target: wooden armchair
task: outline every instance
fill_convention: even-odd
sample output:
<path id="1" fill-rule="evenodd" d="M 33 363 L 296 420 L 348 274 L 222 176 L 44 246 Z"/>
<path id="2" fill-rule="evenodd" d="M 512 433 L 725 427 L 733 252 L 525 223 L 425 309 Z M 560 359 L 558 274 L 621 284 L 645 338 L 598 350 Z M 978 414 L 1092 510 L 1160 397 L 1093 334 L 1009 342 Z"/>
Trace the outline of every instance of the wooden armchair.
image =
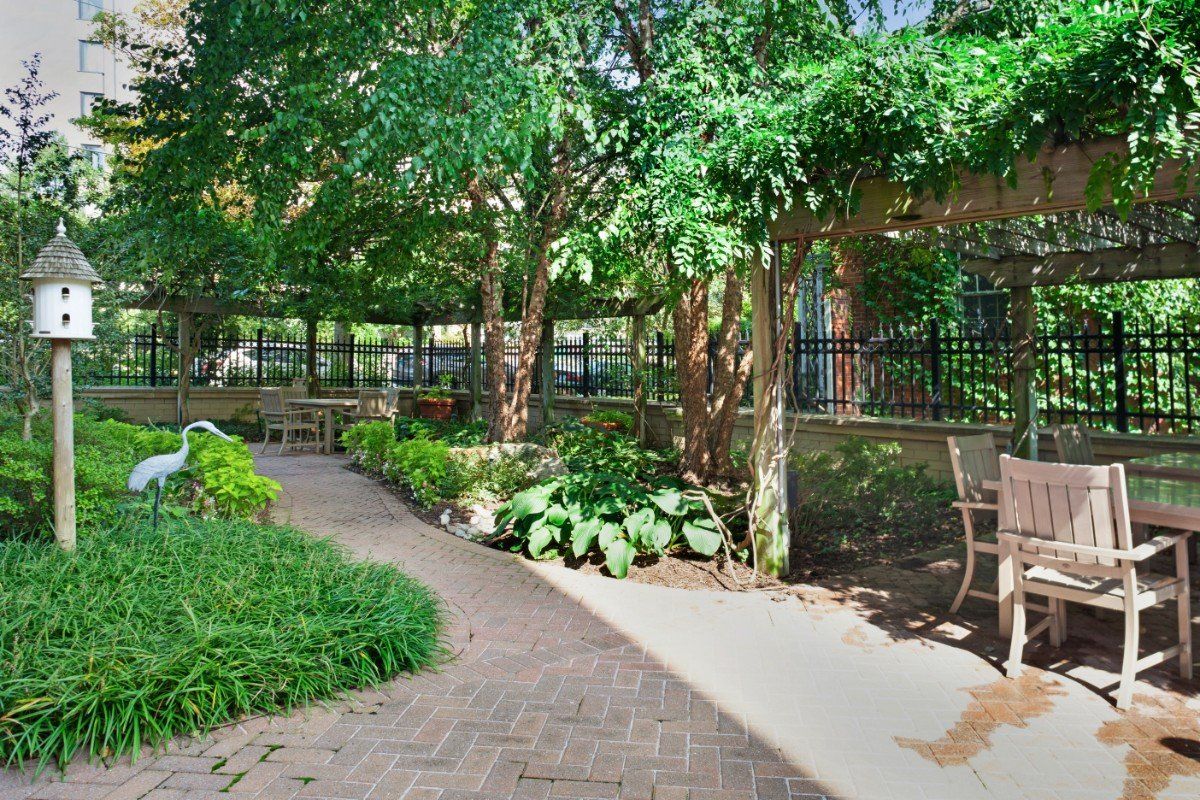
<path id="1" fill-rule="evenodd" d="M 958 497 L 951 505 L 961 510 L 966 538 L 966 566 L 961 586 L 950 608 L 950 613 L 957 613 L 966 597 L 970 596 L 997 602 L 998 596 L 994 586 L 990 591 L 971 589 L 976 563 L 976 556 L 980 553 L 995 555 L 999 554 L 999 544 L 976 539 L 975 524 L 977 517 L 995 518 L 998 512 L 998 503 L 995 490 L 984 489 L 983 481 L 997 481 L 1000 477 L 999 458 L 993 435 L 989 433 L 975 436 L 952 436 L 947 439 Z"/>
<path id="2" fill-rule="evenodd" d="M 319 447 L 318 423 L 314 412 L 300 409 L 287 409 L 286 404 L 288 392 L 293 390 L 277 388 L 263 388 L 260 393 L 261 401 L 261 414 L 264 424 L 264 441 L 260 453 L 264 453 L 270 441 L 271 431 L 280 431 L 281 439 L 278 453 L 282 454 L 285 448 Z"/>
<path id="3" fill-rule="evenodd" d="M 1137 672 L 1177 656 L 1181 677 L 1192 678 L 1190 586 L 1186 545 L 1189 533 L 1157 537 L 1134 548 L 1129 515 L 1124 471 L 1121 465 L 1102 467 L 1031 462 L 1004 456 L 1000 459 L 1005 528 L 999 532 L 1003 558 L 1010 563 L 1013 577 L 1013 632 L 1007 671 L 1010 678 L 1020 675 L 1024 643 L 1046 629 L 1053 645 L 1058 646 L 1066 636 L 1066 602 L 1074 602 L 1125 613 L 1124 650 L 1116 706 L 1125 710 L 1130 705 Z M 1138 659 L 1140 611 L 1171 601 L 1176 603 L 1179 644 Z M 1050 615 L 1026 632 L 1026 595 L 1032 593 L 1049 597 Z M 1154 555 L 1174 549 L 1175 576 L 1149 571 L 1146 561 Z"/>
<path id="4" fill-rule="evenodd" d="M 1060 424 L 1051 426 L 1059 463 L 1068 464 L 1091 465 L 1095 464 L 1093 448 L 1088 427 L 1078 424 Z"/>
<path id="5" fill-rule="evenodd" d="M 391 421 L 395 415 L 395 407 L 394 403 L 389 406 L 390 395 L 388 391 L 382 390 L 360 390 L 358 398 L 358 404 L 355 410 L 343 412 L 343 417 L 347 427 L 366 421 Z"/>

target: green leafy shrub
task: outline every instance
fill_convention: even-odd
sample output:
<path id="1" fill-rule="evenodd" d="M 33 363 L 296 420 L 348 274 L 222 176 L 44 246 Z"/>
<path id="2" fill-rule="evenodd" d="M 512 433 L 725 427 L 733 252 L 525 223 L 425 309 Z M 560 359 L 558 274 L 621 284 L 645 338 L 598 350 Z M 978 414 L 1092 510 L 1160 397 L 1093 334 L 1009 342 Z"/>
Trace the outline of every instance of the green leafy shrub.
<path id="1" fill-rule="evenodd" d="M 531 473 L 536 465 L 534 459 L 515 454 L 502 454 L 495 457 L 490 457 L 474 453 L 452 452 L 448 464 L 447 478 L 443 486 L 443 496 L 450 499 L 484 502 L 506 501 L 533 483 Z"/>
<path id="2" fill-rule="evenodd" d="M 125 488 L 128 475 L 137 463 L 150 456 L 177 451 L 181 443 L 179 435 L 166 430 L 131 425 L 109 418 L 98 420 L 83 413 L 75 416 L 76 515 L 80 530 L 98 530 L 114 525 L 133 499 Z M 242 442 L 228 442 L 207 434 L 194 432 L 188 437 L 192 447 L 187 470 L 169 480 L 165 501 L 222 516 L 250 518 L 262 512 L 279 491 L 278 483 L 255 474 L 252 456 Z M 0 534 L 26 536 L 49 531 L 52 520 L 52 436 L 49 419 L 38 419 L 32 442 L 21 441 L 19 421 L 0 419 Z M 214 447 L 205 464 L 200 460 Z"/>
<path id="3" fill-rule="evenodd" d="M 547 446 L 554 448 L 570 471 L 580 473 L 613 473 L 632 479 L 647 480 L 668 473 L 677 461 L 675 452 L 655 450 L 642 447 L 635 438 L 621 433 L 600 431 L 569 420 L 561 425 L 549 428 L 542 437 Z"/>
<path id="4" fill-rule="evenodd" d="M 416 438 L 398 442 L 393 442 L 388 451 L 382 469 L 383 476 L 392 482 L 409 488 L 418 502 L 427 507 L 431 506 L 442 497 L 447 479 L 449 448 L 445 443 L 422 438 Z"/>
<path id="5" fill-rule="evenodd" d="M 415 438 L 425 438 L 429 439 L 438 438 L 444 426 L 436 421 L 419 418 L 399 416 L 395 420 L 395 439 L 404 440 Z"/>
<path id="6" fill-rule="evenodd" d="M 487 424 L 485 420 L 473 421 L 440 421 L 408 417 L 397 417 L 395 421 L 395 438 L 402 440 L 417 438 L 440 439 L 452 447 L 465 447 L 480 446 L 486 442 Z"/>
<path id="7" fill-rule="evenodd" d="M 193 519 L 180 522 L 167 519 L 156 535 L 146 525 L 122 526 L 99 535 L 81 537 L 74 555 L 45 544 L 8 541 L 0 548 L 0 675 L 0 760 L 12 764 L 31 759 L 65 762 L 79 750 L 92 758 L 137 752 L 141 746 L 160 744 L 179 734 L 201 732 L 252 714 L 267 713 L 326 698 L 432 664 L 441 658 L 442 613 L 436 597 L 424 586 L 387 565 L 353 560 L 336 544 L 291 529 Z"/>
<path id="8" fill-rule="evenodd" d="M 700 501 L 684 495 L 690 487 L 675 479 L 661 479 L 648 488 L 622 475 L 585 473 L 551 479 L 519 493 L 497 512 L 497 534 L 502 534 L 511 522 L 511 550 L 528 552 L 533 558 L 556 558 L 569 551 L 579 558 L 593 551 L 603 552 L 609 572 L 616 578 L 625 578 L 636 553 L 661 555 L 687 547 L 702 555 L 711 556 L 721 547 L 722 535 Z"/>
<path id="9" fill-rule="evenodd" d="M 213 510 L 220 516 L 250 519 L 268 507 L 277 497 L 281 487 L 275 480 L 254 473 L 253 457 L 242 441 L 229 442 L 213 436 L 201 436 L 193 446 L 195 450 L 193 476 L 200 489 L 196 494 L 197 509 L 202 511 Z"/>
<path id="10" fill-rule="evenodd" d="M 384 464 L 392 447 L 396 442 L 395 432 L 392 425 L 384 420 L 356 424 L 342 434 L 342 442 L 352 461 L 367 473 L 374 476 L 381 476 Z"/>
<path id="11" fill-rule="evenodd" d="M 789 466 L 795 473 L 795 494 L 790 504 L 790 518 L 796 551 L 813 555 L 840 553 L 850 559 L 857 550 L 898 553 L 906 549 L 919 550 L 924 542 L 933 547 L 928 538 L 946 527 L 948 502 L 955 496 L 952 487 L 928 477 L 923 464 L 905 465 L 900 463 L 901 446 L 896 442 L 874 443 L 860 437 L 849 437 L 837 445 L 833 452 L 792 453 Z"/>

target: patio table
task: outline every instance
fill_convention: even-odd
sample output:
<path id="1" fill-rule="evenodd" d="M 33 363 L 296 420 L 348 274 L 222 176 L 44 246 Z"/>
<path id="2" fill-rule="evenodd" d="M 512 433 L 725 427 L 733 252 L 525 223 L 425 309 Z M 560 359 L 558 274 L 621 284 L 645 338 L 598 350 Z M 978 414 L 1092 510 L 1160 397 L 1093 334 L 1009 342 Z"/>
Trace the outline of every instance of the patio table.
<path id="1" fill-rule="evenodd" d="M 338 411 L 354 410 L 359 405 L 356 399 L 320 398 L 301 398 L 297 399 L 287 399 L 286 405 L 298 408 L 315 410 L 318 414 L 324 430 L 321 452 L 328 454 L 333 454 L 333 433 L 334 429 L 333 412 Z"/>
<path id="2" fill-rule="evenodd" d="M 1183 480 L 1200 481 L 1200 453 L 1192 452 L 1169 452 L 1147 457 L 1132 459 L 1124 463 L 1128 475 L 1141 475 L 1165 478 L 1175 478 Z"/>
<path id="3" fill-rule="evenodd" d="M 1158 526 L 1191 532 L 1200 532 L 1200 478 L 1190 480 L 1149 475 L 1131 475 L 1126 478 L 1131 523 Z M 999 556 L 998 592 L 1000 632 L 1003 637 L 1010 637 L 1012 627 L 1012 585 L 1011 566 L 1002 547 Z M 1000 492 L 1000 481 L 983 481 L 983 488 Z M 1001 516 L 1006 511 L 1001 503 Z"/>

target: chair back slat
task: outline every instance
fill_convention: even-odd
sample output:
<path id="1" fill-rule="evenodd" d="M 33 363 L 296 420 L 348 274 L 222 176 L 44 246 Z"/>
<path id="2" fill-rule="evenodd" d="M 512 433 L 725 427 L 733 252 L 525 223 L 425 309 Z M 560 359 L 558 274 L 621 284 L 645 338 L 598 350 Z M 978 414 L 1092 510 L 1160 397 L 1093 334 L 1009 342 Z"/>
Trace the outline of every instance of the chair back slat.
<path id="1" fill-rule="evenodd" d="M 1070 464 L 1091 465 L 1095 463 L 1094 454 L 1089 430 L 1086 426 L 1075 424 L 1062 424 L 1052 426 L 1052 431 L 1059 462 Z"/>
<path id="2" fill-rule="evenodd" d="M 380 390 L 363 390 L 359 391 L 357 414 L 361 416 L 385 416 L 387 412 L 387 392 Z"/>
<path id="3" fill-rule="evenodd" d="M 262 409 L 264 415 L 281 415 L 284 410 L 283 397 L 282 390 L 278 388 L 262 388 L 260 391 L 260 397 Z"/>
<path id="4" fill-rule="evenodd" d="M 284 387 L 280 389 L 284 402 L 289 400 L 308 399 L 308 390 L 306 386 L 298 386 L 294 385 L 289 387 Z"/>
<path id="5" fill-rule="evenodd" d="M 1114 549 L 1131 549 L 1132 533 L 1128 515 L 1124 471 L 1121 464 L 1103 467 L 1037 462 L 1002 456 L 1000 460 L 1004 501 L 1007 505 L 1006 523 L 1018 534 L 1045 540 Z M 1114 565 L 1114 560 L 1082 555 L 1067 555 L 1034 545 L 1033 549 L 1043 556 L 1083 563 Z"/>
<path id="6" fill-rule="evenodd" d="M 960 500 L 968 502 L 995 502 L 995 492 L 983 488 L 983 481 L 1000 481 L 999 459 L 993 435 L 988 433 L 979 435 L 965 436 L 952 436 L 947 439 L 956 486 Z"/>
<path id="7" fill-rule="evenodd" d="M 398 387 L 387 388 L 387 402 L 386 406 L 388 414 L 396 414 L 399 410 L 399 402 L 401 397 L 402 389 Z"/>

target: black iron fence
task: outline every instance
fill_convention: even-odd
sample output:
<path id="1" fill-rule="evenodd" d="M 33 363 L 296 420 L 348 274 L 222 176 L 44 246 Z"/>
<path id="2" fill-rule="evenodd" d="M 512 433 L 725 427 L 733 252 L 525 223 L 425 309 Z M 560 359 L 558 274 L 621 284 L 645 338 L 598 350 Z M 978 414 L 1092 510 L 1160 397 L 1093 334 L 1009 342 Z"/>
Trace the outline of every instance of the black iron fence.
<path id="1" fill-rule="evenodd" d="M 860 332 L 845 336 L 804 336 L 798 325 L 794 349 L 793 397 L 796 408 L 817 412 L 973 422 L 1010 422 L 1013 413 L 1010 387 L 1012 344 L 1007 327 L 946 326 L 935 322 L 919 329 Z M 1200 429 L 1200 325 L 1175 321 L 1143 321 L 1127 325 L 1120 311 L 1109 316 L 1038 332 L 1038 389 L 1041 423 L 1080 422 L 1092 427 L 1124 431 L 1192 433 Z"/>
<path id="2" fill-rule="evenodd" d="M 797 323 L 792 354 L 791 406 L 809 412 L 972 422 L 1011 421 L 1011 342 L 1007 327 L 933 324 L 920 328 L 816 336 Z M 1038 332 L 1040 422 L 1081 422 L 1099 429 L 1189 433 L 1200 431 L 1200 327 L 1193 323 L 1146 321 L 1128 325 L 1119 311 L 1110 316 Z M 306 376 L 307 344 L 303 339 L 267 338 L 260 333 L 252 338 L 205 337 L 191 371 L 194 386 L 276 386 Z M 634 386 L 628 339 L 621 337 L 599 337 L 586 333 L 557 338 L 553 346 L 554 385 L 558 394 L 586 397 L 630 397 Z M 343 341 L 317 341 L 316 370 L 323 386 L 333 387 L 412 386 L 415 369 L 412 344 L 352 336 Z M 175 386 L 179 357 L 175 337 L 153 327 L 118 343 L 87 348 L 77 369 L 91 385 Z M 470 347 L 463 339 L 441 340 L 431 337 L 421 351 L 423 384 L 469 387 Z M 672 402 L 678 400 L 673 341 L 660 330 L 646 338 L 645 386 L 649 400 Z M 505 375 L 511 387 L 517 371 L 518 347 L 513 341 L 505 347 Z M 541 387 L 543 358 L 539 352 L 533 376 L 534 386 Z"/>
<path id="3" fill-rule="evenodd" d="M 274 386 L 306 377 L 309 346 L 304 338 L 266 337 L 261 330 L 252 338 L 203 336 L 191 369 L 191 385 L 242 387 Z M 153 325 L 120 341 L 94 345 L 82 352 L 77 370 L 83 382 L 96 386 L 175 386 L 179 370 L 178 337 Z M 558 393 L 586 397 L 631 397 L 633 385 L 629 340 L 621 337 L 597 337 L 585 334 L 558 338 L 554 345 L 554 384 Z M 315 370 L 323 386 L 341 388 L 385 386 L 412 386 L 416 372 L 412 344 L 352 336 L 340 341 L 317 340 Z M 423 385 L 432 386 L 445 382 L 453 389 L 467 389 L 470 378 L 470 346 L 466 341 L 430 338 L 421 350 Z M 647 338 L 646 390 L 648 398 L 671 402 L 679 397 L 673 363 L 674 343 L 660 332 Z M 519 346 L 514 341 L 505 347 L 505 376 L 511 389 L 519 361 Z M 541 385 L 542 355 L 539 351 L 533 377 L 535 387 Z M 481 354 L 485 387 L 487 382 L 486 355 Z"/>

